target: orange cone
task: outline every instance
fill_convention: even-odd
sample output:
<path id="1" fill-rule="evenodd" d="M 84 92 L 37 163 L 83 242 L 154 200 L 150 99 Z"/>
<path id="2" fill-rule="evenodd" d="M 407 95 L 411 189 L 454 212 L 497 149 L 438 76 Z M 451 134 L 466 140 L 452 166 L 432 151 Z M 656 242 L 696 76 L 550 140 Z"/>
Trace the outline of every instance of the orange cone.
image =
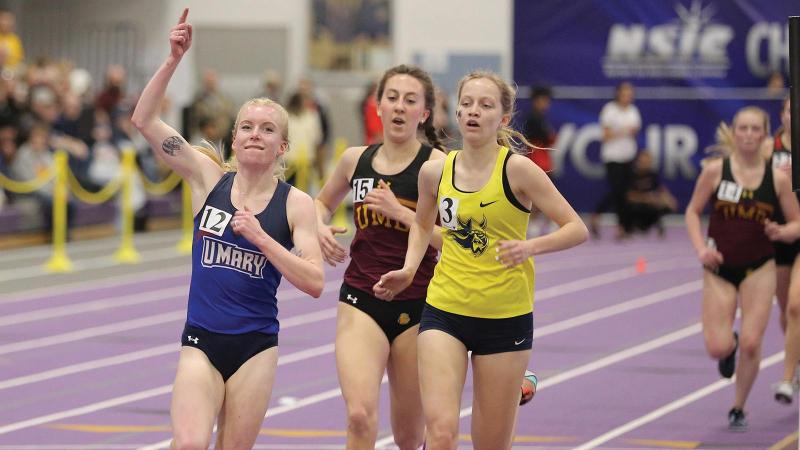
<path id="1" fill-rule="evenodd" d="M 646 270 L 647 263 L 644 257 L 638 257 L 635 264 L 635 269 L 637 273 L 641 274 L 645 272 Z"/>

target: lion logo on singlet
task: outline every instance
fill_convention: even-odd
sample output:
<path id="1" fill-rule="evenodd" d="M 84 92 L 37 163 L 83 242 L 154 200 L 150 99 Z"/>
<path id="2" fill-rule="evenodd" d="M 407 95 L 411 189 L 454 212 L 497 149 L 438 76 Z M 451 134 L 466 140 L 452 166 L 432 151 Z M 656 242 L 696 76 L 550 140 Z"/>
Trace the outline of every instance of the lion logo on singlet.
<path id="1" fill-rule="evenodd" d="M 449 230 L 449 234 L 456 243 L 463 248 L 472 252 L 473 256 L 478 257 L 484 253 L 488 246 L 488 237 L 485 232 L 488 222 L 485 215 L 481 222 L 477 222 L 470 218 L 465 221 L 459 216 L 457 216 L 458 228 L 454 230 Z"/>

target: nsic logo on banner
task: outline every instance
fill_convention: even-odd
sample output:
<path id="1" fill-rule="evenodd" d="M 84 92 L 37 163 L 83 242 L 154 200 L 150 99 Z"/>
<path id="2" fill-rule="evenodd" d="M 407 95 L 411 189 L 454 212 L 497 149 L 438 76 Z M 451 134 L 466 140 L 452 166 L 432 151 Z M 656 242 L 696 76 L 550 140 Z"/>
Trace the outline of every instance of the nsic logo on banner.
<path id="1" fill-rule="evenodd" d="M 734 26 L 711 22 L 717 7 L 714 3 L 704 7 L 700 1 L 693 1 L 688 9 L 682 4 L 676 3 L 674 8 L 678 17 L 666 23 L 648 27 L 644 24 L 613 24 L 609 31 L 606 50 L 602 63 L 604 74 L 610 78 L 651 78 L 674 79 L 697 78 L 727 78 L 730 67 L 729 45 L 735 37 Z M 753 75 L 763 77 L 774 71 L 780 71 L 787 61 L 788 50 L 788 33 L 781 23 L 755 22 L 747 33 L 745 49 L 747 65 Z M 767 51 L 762 57 L 761 51 L 763 45 Z"/>

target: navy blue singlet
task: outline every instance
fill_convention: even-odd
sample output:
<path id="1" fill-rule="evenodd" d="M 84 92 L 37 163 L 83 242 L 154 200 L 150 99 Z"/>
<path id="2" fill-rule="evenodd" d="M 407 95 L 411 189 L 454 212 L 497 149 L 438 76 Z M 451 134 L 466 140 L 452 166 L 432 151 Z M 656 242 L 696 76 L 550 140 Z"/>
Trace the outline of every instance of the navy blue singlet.
<path id="1" fill-rule="evenodd" d="M 231 190 L 235 173 L 229 172 L 224 175 L 209 194 L 201 210 L 194 219 L 195 231 L 192 252 L 192 273 L 188 303 L 187 324 L 217 333 L 240 334 L 254 331 L 270 334 L 277 334 L 279 330 L 277 301 L 275 295 L 282 276 L 257 247 L 241 236 L 232 232 L 231 220 L 236 209 L 231 202 Z M 265 209 L 255 216 L 268 234 L 287 249 L 291 249 L 293 244 L 286 214 L 286 202 L 291 186 L 279 180 L 272 198 Z"/>

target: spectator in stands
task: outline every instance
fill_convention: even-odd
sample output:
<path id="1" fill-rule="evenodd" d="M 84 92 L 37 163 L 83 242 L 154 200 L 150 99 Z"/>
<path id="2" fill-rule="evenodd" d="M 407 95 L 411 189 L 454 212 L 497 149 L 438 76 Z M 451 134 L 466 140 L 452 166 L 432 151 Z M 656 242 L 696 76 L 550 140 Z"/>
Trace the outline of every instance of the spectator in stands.
<path id="1" fill-rule="evenodd" d="M 210 117 L 202 117 L 198 122 L 197 132 L 194 137 L 192 145 L 203 146 L 209 146 L 205 143 L 211 143 L 215 145 L 219 145 L 224 136 L 225 132 L 230 130 L 220 128 L 220 121 Z"/>
<path id="2" fill-rule="evenodd" d="M 289 119 L 289 126 L 288 137 L 290 146 L 284 157 L 287 164 L 287 182 L 308 193 L 313 180 L 311 167 L 316 167 L 316 162 L 324 156 L 320 154 L 320 143 L 322 139 L 322 128 L 319 115 L 313 98 L 308 97 L 305 93 L 298 91 L 290 96 L 286 106 Z"/>
<path id="3" fill-rule="evenodd" d="M 364 144 L 369 145 L 383 141 L 383 127 L 378 112 L 378 103 L 376 97 L 376 93 L 377 83 L 373 81 L 367 85 L 364 96 L 359 106 L 359 111 L 361 115 L 364 135 Z"/>
<path id="4" fill-rule="evenodd" d="M 137 164 L 142 173 L 151 181 L 158 181 L 163 180 L 167 173 L 161 173 L 159 164 L 149 144 L 146 140 L 135 128 L 131 120 L 132 110 L 124 110 L 119 113 L 115 120 L 115 128 L 120 132 L 114 139 L 117 146 L 119 149 L 132 148 L 136 151 L 137 157 Z"/>
<path id="5" fill-rule="evenodd" d="M 459 148 L 458 141 L 459 139 L 458 130 L 453 128 L 450 118 L 449 96 L 442 88 L 435 87 L 435 100 L 433 120 L 434 129 L 438 138 L 442 143 L 444 147 L 455 148 Z"/>
<path id="6" fill-rule="evenodd" d="M 24 50 L 21 39 L 16 33 L 16 17 L 12 12 L 5 10 L 0 10 L 0 46 L 4 47 L 6 51 L 5 60 L 3 68 L 7 68 L 13 71 L 19 68 L 20 64 L 25 58 Z"/>
<path id="7" fill-rule="evenodd" d="M 19 103 L 14 94 L 16 83 L 13 75 L 9 73 L 3 72 L 0 76 L 0 123 L 18 123 L 22 113 L 23 105 Z"/>
<path id="8" fill-rule="evenodd" d="M 86 69 L 80 68 L 73 68 L 68 75 L 69 91 L 72 94 L 78 96 L 82 103 L 91 103 L 90 93 L 91 94 L 92 79 L 91 75 Z"/>
<path id="9" fill-rule="evenodd" d="M 89 179 L 98 186 L 104 186 L 122 176 L 122 148 L 114 142 L 111 119 L 105 114 L 98 114 L 98 120 L 92 132 L 94 144 L 91 149 L 92 158 L 88 170 Z M 131 206 L 134 211 L 134 231 L 143 231 L 146 227 L 147 218 L 146 195 L 140 177 L 132 177 Z M 121 196 L 118 196 L 119 202 L 123 201 Z M 123 211 L 120 206 L 117 211 Z"/>
<path id="10" fill-rule="evenodd" d="M 769 95 L 777 97 L 783 97 L 786 93 L 786 84 L 785 79 L 783 75 L 780 71 L 773 71 L 767 79 L 766 88 L 768 96 Z"/>
<path id="11" fill-rule="evenodd" d="M 32 126 L 28 138 L 20 147 L 11 165 L 11 174 L 14 179 L 22 181 L 29 181 L 44 175 L 54 167 L 53 149 L 51 145 L 51 133 L 48 124 L 41 122 L 37 122 Z M 44 231 L 49 234 L 52 230 L 53 222 L 52 210 L 53 200 L 53 183 L 49 182 L 37 191 L 31 194 L 27 194 L 17 197 L 21 201 L 28 199 L 35 203 L 39 210 L 43 219 Z M 70 223 L 73 209 L 68 202 L 68 224 Z"/>
<path id="12" fill-rule="evenodd" d="M 552 91 L 549 87 L 537 86 L 532 89 L 531 98 L 531 109 L 526 119 L 522 130 L 523 134 L 533 146 L 529 150 L 528 157 L 543 170 L 546 174 L 552 178 L 551 174 L 552 168 L 551 150 L 555 142 L 555 134 L 547 118 L 547 114 L 551 106 L 552 96 Z M 534 233 L 541 235 L 548 234 L 555 225 L 545 216 L 540 214 L 536 211 L 532 211 L 530 229 Z"/>
<path id="13" fill-rule="evenodd" d="M 278 102 L 282 101 L 283 91 L 283 83 L 281 75 L 275 70 L 271 69 L 267 69 L 264 73 L 261 91 L 254 96 L 255 98 L 262 97 L 268 98 Z"/>
<path id="14" fill-rule="evenodd" d="M 12 124 L 7 123 L 0 126 L 0 174 L 4 175 L 7 177 L 11 176 L 11 167 L 17 152 L 17 128 Z M 8 203 L 13 201 L 13 193 L 5 192 L 0 187 L 0 195 L 3 199 L 3 204 Z"/>
<path id="15" fill-rule="evenodd" d="M 677 211 L 677 200 L 662 183 L 657 172 L 653 168 L 653 160 L 652 155 L 647 149 L 639 152 L 635 160 L 629 188 L 626 195 L 629 214 L 628 221 L 625 225 L 625 232 L 630 233 L 637 231 L 647 232 L 655 225 L 660 236 L 664 236 L 664 227 L 661 219 L 665 214 Z"/>
<path id="16" fill-rule="evenodd" d="M 317 172 L 319 180 L 325 179 L 325 173 L 329 160 L 330 128 L 330 123 L 328 117 L 327 107 L 323 103 L 315 91 L 315 87 L 311 79 L 303 77 L 298 82 L 297 91 L 305 96 L 306 98 L 311 99 L 311 104 L 317 115 L 321 126 L 321 138 L 315 153 L 317 156 L 314 161 L 314 166 Z"/>
<path id="17" fill-rule="evenodd" d="M 599 236 L 599 214 L 611 207 L 617 218 L 617 232 L 616 237 L 620 239 L 626 237 L 624 226 L 626 220 L 626 194 L 630 177 L 632 162 L 637 152 L 637 145 L 636 136 L 641 128 L 641 117 L 637 107 L 633 104 L 634 94 L 634 86 L 629 82 L 622 82 L 616 87 L 614 99 L 604 105 L 600 113 L 599 122 L 602 128 L 601 159 L 605 167 L 605 174 L 609 190 L 597 205 L 590 221 L 590 230 L 594 238 Z"/>
<path id="18" fill-rule="evenodd" d="M 120 65 L 110 65 L 106 71 L 105 84 L 102 90 L 95 99 L 95 106 L 99 109 L 106 111 L 109 115 L 113 115 L 125 96 L 126 70 Z"/>
<path id="19" fill-rule="evenodd" d="M 203 74 L 201 88 L 195 95 L 194 99 L 191 106 L 191 118 L 193 134 L 197 132 L 200 123 L 206 120 L 212 120 L 217 122 L 217 127 L 221 130 L 227 131 L 231 129 L 236 112 L 236 106 L 229 96 L 222 92 L 219 85 L 219 80 L 217 72 L 211 69 L 206 69 Z M 229 144 L 224 147 L 229 148 Z"/>
<path id="20" fill-rule="evenodd" d="M 43 124 L 47 127 L 49 136 L 49 144 L 55 149 L 68 151 L 69 159 L 69 167 L 81 183 L 88 188 L 93 187 L 88 179 L 87 173 L 89 161 L 89 146 L 81 140 L 65 133 L 55 125 L 61 115 L 61 109 L 56 94 L 49 85 L 39 85 L 34 89 L 30 91 L 30 110 L 22 116 L 20 129 L 23 140 L 27 140 L 33 126 L 37 124 Z"/>
<path id="21" fill-rule="evenodd" d="M 62 96 L 61 104 L 62 106 L 60 113 L 54 124 L 54 129 L 66 135 L 80 140 L 88 146 L 92 146 L 94 142 L 92 135 L 92 131 L 95 123 L 95 111 L 92 105 L 82 103 L 81 98 L 72 92 L 68 92 Z"/>
<path id="22" fill-rule="evenodd" d="M 552 148 L 555 141 L 555 134 L 546 116 L 550 108 L 552 99 L 552 90 L 547 87 L 538 86 L 532 89 L 531 100 L 531 110 L 525 121 L 523 128 L 523 133 L 528 140 L 535 146 L 529 154 L 530 159 L 548 174 L 552 169 L 552 162 L 549 148 Z"/>

